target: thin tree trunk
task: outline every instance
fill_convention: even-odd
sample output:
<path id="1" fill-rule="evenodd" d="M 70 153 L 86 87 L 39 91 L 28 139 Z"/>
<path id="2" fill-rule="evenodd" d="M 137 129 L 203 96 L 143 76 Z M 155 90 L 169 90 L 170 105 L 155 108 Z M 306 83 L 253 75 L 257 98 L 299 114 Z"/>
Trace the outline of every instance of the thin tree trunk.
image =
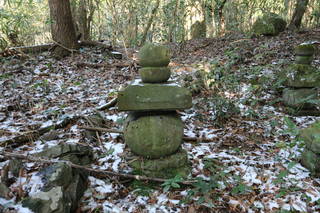
<path id="1" fill-rule="evenodd" d="M 303 15 L 304 15 L 308 5 L 309 1 L 310 0 L 296 0 L 296 4 L 294 12 L 290 23 L 288 27 L 291 30 L 299 29 L 301 26 Z"/>
<path id="2" fill-rule="evenodd" d="M 70 4 L 69 0 L 49 0 L 50 16 L 52 21 L 51 23 L 51 27 L 52 39 L 60 45 L 53 51 L 55 56 L 60 58 L 66 56 L 70 52 L 66 49 L 78 49 L 79 46 L 77 42 L 76 35 L 74 27 L 71 13 Z"/>
<path id="3" fill-rule="evenodd" d="M 151 13 L 151 17 L 150 15 L 148 22 L 147 21 L 147 25 L 144 30 L 142 39 L 140 45 L 143 45 L 145 43 L 147 36 L 149 30 L 153 22 L 154 17 L 155 17 L 158 10 L 160 4 L 160 0 L 157 0 L 156 5 L 153 9 Z"/>

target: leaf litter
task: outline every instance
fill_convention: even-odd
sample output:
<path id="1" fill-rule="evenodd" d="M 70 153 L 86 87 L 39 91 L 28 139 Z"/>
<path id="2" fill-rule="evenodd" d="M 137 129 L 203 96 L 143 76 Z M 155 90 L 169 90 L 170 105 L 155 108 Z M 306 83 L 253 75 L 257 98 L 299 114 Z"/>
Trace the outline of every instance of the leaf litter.
<path id="1" fill-rule="evenodd" d="M 267 67 L 259 73 L 245 76 L 246 80 L 236 94 L 232 91 L 223 91 L 226 97 L 235 99 L 240 112 L 225 119 L 222 125 L 215 123 L 218 112 L 207 103 L 214 94 L 205 90 L 193 96 L 194 108 L 180 113 L 185 124 L 185 136 L 200 138 L 198 143 L 183 143 L 183 147 L 187 152 L 193 168 L 189 178 L 196 178 L 210 182 L 210 178 L 216 174 L 225 176 L 215 182 L 218 186 L 204 194 L 192 188 L 181 186 L 175 190 L 165 192 L 160 186 L 146 187 L 134 187 L 126 182 L 117 181 L 89 176 L 89 186 L 82 199 L 80 210 L 90 212 L 99 209 L 105 212 L 256 212 L 275 212 L 281 210 L 304 212 L 320 212 L 320 179 L 312 176 L 299 162 L 301 152 L 300 141 L 293 142 L 296 138 L 287 132 L 288 127 L 284 118 L 289 116 L 298 128 L 304 128 L 320 118 L 313 116 L 295 117 L 286 115 L 280 102 L 270 103 L 280 96 L 273 91 L 265 90 L 257 95 L 249 80 L 266 76 L 273 78 L 278 69 Z M 55 61 L 46 53 L 41 54 L 34 60 L 20 61 L 16 59 L 4 60 L 0 73 L 0 142 L 39 128 L 43 128 L 59 122 L 66 117 L 86 116 L 95 113 L 97 108 L 114 98 L 118 90 L 129 84 L 137 74 L 136 70 L 126 68 L 89 68 L 76 66 L 77 61 L 102 62 L 107 60 L 111 64 L 120 60 L 108 59 L 91 49 L 85 48 L 82 54 L 69 57 L 61 61 Z M 171 65 L 173 72 L 172 79 L 179 80 L 184 75 L 193 75 L 199 68 L 199 64 L 209 63 L 214 59 L 226 64 L 230 59 L 223 54 L 235 46 L 240 37 L 223 39 L 206 39 L 187 42 L 174 50 L 175 57 Z M 248 40 L 252 44 L 248 50 L 254 55 L 268 51 L 276 51 L 264 59 L 251 57 L 245 58 L 229 67 L 240 74 L 239 63 L 251 68 L 261 65 L 271 64 L 283 66 L 281 60 L 286 59 L 290 61 L 293 46 L 304 41 L 313 31 L 306 35 L 298 35 L 292 39 L 287 33 L 271 39 L 264 38 Z M 104 151 L 96 144 L 86 144 L 95 148 L 96 162 L 90 167 L 99 169 L 120 172 L 132 172 L 125 159 L 129 151 L 119 133 L 102 133 L 101 137 Z M 62 143 L 87 143 L 82 134 L 83 130 L 78 128 L 82 121 L 78 121 L 58 130 L 56 137 L 46 141 L 39 139 L 20 146 L 10 151 L 28 154 L 38 153 L 46 147 Z M 26 163 L 24 172 L 10 187 L 12 192 L 9 199 L 0 198 L 0 206 L 5 206 L 17 212 L 31 212 L 17 203 L 18 194 L 14 189 L 21 186 L 26 195 L 40 190 L 42 184 L 36 174 L 40 166 L 36 163 Z M 118 108 L 114 107 L 107 111 L 99 113 L 108 121 L 109 128 L 121 129 L 125 114 L 117 112 Z M 217 139 L 214 143 L 201 142 L 201 137 Z M 251 100 L 259 100 L 265 104 L 250 105 Z M 24 68 L 15 71 L 16 62 L 22 64 Z M 4 168 L 8 161 L 0 160 L 0 169 Z M 193 189 L 194 193 L 189 201 L 184 200 Z M 318 55 L 314 63 L 319 63 Z M 126 58 L 122 61 L 133 62 Z"/>

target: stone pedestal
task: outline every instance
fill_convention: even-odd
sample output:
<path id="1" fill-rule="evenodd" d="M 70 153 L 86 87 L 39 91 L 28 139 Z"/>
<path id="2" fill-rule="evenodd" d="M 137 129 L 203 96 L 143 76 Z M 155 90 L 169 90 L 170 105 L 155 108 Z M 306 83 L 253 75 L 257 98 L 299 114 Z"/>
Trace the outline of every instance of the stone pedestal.
<path id="1" fill-rule="evenodd" d="M 124 128 L 124 134 L 125 142 L 136 157 L 135 159 L 130 161 L 130 165 L 137 173 L 153 177 L 171 178 L 177 175 L 185 177 L 190 173 L 190 167 L 186 152 L 182 150 L 181 146 L 183 135 L 183 131 L 184 125 L 180 117 L 175 111 L 190 108 L 192 104 L 191 94 L 187 89 L 167 80 L 170 78 L 170 68 L 168 66 L 170 59 L 168 50 L 163 46 L 148 44 L 141 48 L 139 55 L 141 68 L 139 71 L 141 79 L 135 81 L 125 89 L 118 94 L 118 109 L 121 111 L 129 111 Z"/>
<path id="2" fill-rule="evenodd" d="M 292 114 L 297 115 L 319 115 L 320 111 L 319 112 L 320 103 L 319 105 L 320 97 L 319 93 L 320 83 L 320 70 L 312 66 L 311 64 L 315 50 L 314 46 L 311 44 L 301 44 L 295 48 L 296 60 L 295 64 L 290 65 L 286 70 L 287 78 L 285 84 L 286 88 L 283 93 L 283 101 L 285 105 L 292 109 Z"/>

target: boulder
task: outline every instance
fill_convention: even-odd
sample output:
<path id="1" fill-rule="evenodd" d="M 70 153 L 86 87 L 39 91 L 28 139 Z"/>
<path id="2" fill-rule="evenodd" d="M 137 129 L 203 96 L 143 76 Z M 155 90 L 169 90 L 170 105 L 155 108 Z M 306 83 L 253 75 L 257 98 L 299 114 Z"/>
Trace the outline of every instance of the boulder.
<path id="1" fill-rule="evenodd" d="M 312 109 L 316 107 L 316 105 L 310 102 L 314 101 L 319 100 L 319 96 L 317 90 L 313 89 L 285 89 L 283 92 L 283 96 L 282 96 L 284 104 L 290 107 L 298 109 Z"/>
<path id="2" fill-rule="evenodd" d="M 267 13 L 260 17 L 259 17 L 253 25 L 252 30 L 254 34 L 259 36 L 260 35 L 273 36 L 277 35 L 281 32 L 285 30 L 287 24 L 285 20 L 278 15 L 273 13 Z"/>
<path id="3" fill-rule="evenodd" d="M 126 121 L 124 132 L 125 142 L 131 150 L 133 152 L 138 155 L 154 159 L 169 155 L 177 151 L 182 141 L 184 125 L 179 116 L 175 113 L 162 114 L 150 115 L 146 115 L 138 113 L 130 113 Z"/>
<path id="4" fill-rule="evenodd" d="M 75 164 L 84 165 L 86 165 L 92 163 L 93 159 L 93 151 L 91 147 L 79 144 L 61 144 L 48 148 L 41 152 L 35 154 L 36 157 L 54 158 L 58 158 L 62 160 L 66 160 L 70 161 Z"/>
<path id="5" fill-rule="evenodd" d="M 40 176 L 43 186 L 40 191 L 32 194 L 26 199 L 22 202 L 23 206 L 27 207 L 37 213 L 53 213 L 59 212 L 64 213 L 75 212 L 78 207 L 79 201 L 87 187 L 87 182 L 88 172 L 78 169 L 71 168 L 68 164 L 61 162 L 46 167 L 37 173 L 36 175 Z"/>
<path id="6" fill-rule="evenodd" d="M 141 48 L 139 52 L 139 64 L 143 67 L 164 67 L 168 65 L 170 61 L 170 56 L 169 49 L 166 47 L 161 45 L 151 44 L 153 43 L 148 43 Z"/>
<path id="7" fill-rule="evenodd" d="M 172 178 L 176 176 L 176 175 L 180 175 L 181 177 L 186 178 L 190 172 L 191 170 L 190 165 L 187 154 L 185 150 L 179 149 L 177 152 L 171 155 L 157 159 L 142 159 L 138 157 L 133 161 L 129 164 L 134 170 L 136 173 L 141 174 L 152 177 L 167 178 Z"/>
<path id="8" fill-rule="evenodd" d="M 171 74 L 170 69 L 169 67 L 145 67 L 138 70 L 142 80 L 142 82 L 147 83 L 160 83 L 165 82 L 169 79 Z"/>
<path id="9" fill-rule="evenodd" d="M 192 107 L 192 100 L 191 93 L 185 88 L 181 87 L 174 83 L 170 82 L 163 84 L 145 84 L 140 81 L 136 81 L 136 82 L 130 85 L 123 91 L 119 92 L 118 97 L 118 110 L 123 111 L 153 111 L 158 110 L 167 111 L 187 109 Z"/>
<path id="10" fill-rule="evenodd" d="M 33 212 L 38 213 L 68 213 L 72 212 L 71 209 L 71 203 L 67 202 L 67 200 L 63 193 L 63 190 L 61 186 L 57 186 L 48 191 L 45 192 L 41 191 L 32 195 L 28 197 L 22 201 L 22 205 L 32 210 Z"/>
<path id="11" fill-rule="evenodd" d="M 206 36 L 206 25 L 205 21 L 199 22 L 201 21 L 196 21 L 193 25 L 192 23 L 191 30 L 191 37 L 192 39 L 205 38 Z"/>

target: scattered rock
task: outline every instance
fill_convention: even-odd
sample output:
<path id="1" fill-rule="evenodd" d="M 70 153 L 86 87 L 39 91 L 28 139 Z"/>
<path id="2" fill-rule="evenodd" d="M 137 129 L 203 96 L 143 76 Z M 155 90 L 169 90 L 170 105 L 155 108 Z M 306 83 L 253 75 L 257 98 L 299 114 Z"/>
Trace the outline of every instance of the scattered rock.
<path id="1" fill-rule="evenodd" d="M 260 36 L 258 35 L 273 36 L 277 35 L 281 32 L 285 30 L 287 24 L 285 20 L 278 15 L 274 13 L 267 13 L 260 17 L 259 17 L 253 25 L 252 30 L 254 34 Z"/>

